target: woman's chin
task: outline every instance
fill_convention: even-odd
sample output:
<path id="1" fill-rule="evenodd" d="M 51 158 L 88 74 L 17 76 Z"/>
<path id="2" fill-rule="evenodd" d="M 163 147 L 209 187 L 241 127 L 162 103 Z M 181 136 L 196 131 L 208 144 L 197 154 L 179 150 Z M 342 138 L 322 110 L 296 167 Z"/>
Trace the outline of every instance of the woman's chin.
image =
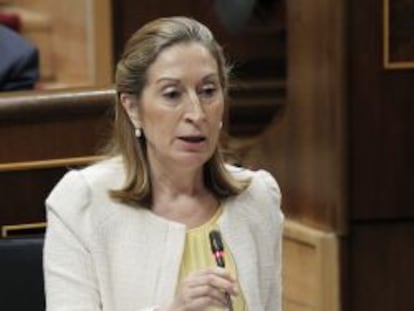
<path id="1" fill-rule="evenodd" d="M 180 153 L 176 158 L 175 162 L 179 165 L 184 167 L 185 168 L 195 168 L 202 167 L 208 160 L 212 156 L 206 153 L 199 153 L 183 152 L 185 153 Z"/>

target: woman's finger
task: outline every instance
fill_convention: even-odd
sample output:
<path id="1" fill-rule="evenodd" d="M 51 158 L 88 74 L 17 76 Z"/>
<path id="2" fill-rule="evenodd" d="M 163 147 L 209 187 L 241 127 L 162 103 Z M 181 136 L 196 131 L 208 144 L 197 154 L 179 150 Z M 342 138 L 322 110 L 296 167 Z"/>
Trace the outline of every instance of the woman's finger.
<path id="1" fill-rule="evenodd" d="M 227 292 L 232 295 L 238 295 L 238 290 L 235 281 L 228 272 L 221 268 L 207 268 L 209 269 L 202 270 L 197 273 L 190 275 L 186 282 L 189 287 L 195 287 L 201 285 L 207 284 L 211 286 L 219 289 L 223 291 Z"/>
<path id="2" fill-rule="evenodd" d="M 189 294 L 191 295 L 190 299 L 197 299 L 205 297 L 207 298 L 211 298 L 211 300 L 216 301 L 220 304 L 225 305 L 226 303 L 225 293 L 223 291 L 211 286 L 212 285 L 205 284 L 207 285 L 202 285 L 192 288 Z"/>
<path id="3" fill-rule="evenodd" d="M 174 305 L 183 310 L 200 311 L 210 306 L 220 307 L 224 308 L 227 304 L 227 300 L 224 293 L 228 293 L 232 295 L 237 295 L 238 291 L 236 287 L 235 281 L 225 269 L 218 267 L 214 267 L 212 268 L 208 268 L 197 271 L 188 275 L 181 284 L 175 300 Z"/>

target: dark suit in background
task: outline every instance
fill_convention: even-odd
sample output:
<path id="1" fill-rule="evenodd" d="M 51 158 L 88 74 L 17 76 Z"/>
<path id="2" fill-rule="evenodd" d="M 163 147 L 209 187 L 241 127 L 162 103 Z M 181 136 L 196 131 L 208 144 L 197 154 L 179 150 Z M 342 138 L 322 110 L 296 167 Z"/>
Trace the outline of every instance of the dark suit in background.
<path id="1" fill-rule="evenodd" d="M 32 89 L 39 78 L 39 62 L 37 49 L 22 36 L 2 25 L 0 25 L 0 91 L 11 91 Z"/>

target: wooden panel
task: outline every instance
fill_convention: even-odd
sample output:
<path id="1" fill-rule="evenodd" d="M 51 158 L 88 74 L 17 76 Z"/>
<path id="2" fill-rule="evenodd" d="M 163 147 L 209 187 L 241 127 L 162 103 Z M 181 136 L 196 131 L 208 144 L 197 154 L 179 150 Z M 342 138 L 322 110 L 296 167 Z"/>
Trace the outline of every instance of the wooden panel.
<path id="1" fill-rule="evenodd" d="M 57 182 L 70 168 L 74 168 L 86 165 L 98 159 L 97 157 L 82 157 L 80 158 L 71 158 L 55 160 L 49 160 L 34 162 L 0 164 L 0 194 L 2 201 L 0 208 L 0 229 L 6 226 L 38 223 L 46 221 L 44 202 L 47 196 Z M 22 232 L 27 232 L 27 230 L 22 230 Z"/>
<path id="2" fill-rule="evenodd" d="M 112 40 L 113 34 L 112 19 L 111 0 L 93 0 L 91 5 L 93 13 L 93 24 L 90 26 L 93 33 L 91 40 L 93 41 L 91 44 L 92 54 L 94 61 L 89 65 L 93 67 L 91 70 L 93 75 L 92 80 L 96 83 L 93 85 L 104 86 L 109 86 L 113 81 L 113 65 L 114 61 L 112 51 L 113 44 Z"/>
<path id="3" fill-rule="evenodd" d="M 83 0 L 74 0 L 70 1 L 51 1 L 49 9 L 52 14 L 52 20 L 54 31 L 52 40 L 55 48 L 53 53 L 56 78 L 59 81 L 64 81 L 70 83 L 79 83 L 79 85 L 88 85 L 87 82 L 91 81 L 91 72 L 89 64 L 89 60 L 91 51 L 87 36 L 88 36 L 88 28 L 87 21 L 90 16 L 87 16 L 87 7 L 88 3 Z"/>
<path id="4" fill-rule="evenodd" d="M 351 282 L 348 289 L 351 293 L 349 310 L 356 311 L 376 310 L 387 311 L 403 311 L 414 310 L 413 288 L 414 270 L 414 221 L 388 222 L 376 223 L 366 222 L 355 224 L 352 229 L 350 256 L 350 276 Z"/>
<path id="5" fill-rule="evenodd" d="M 285 54 L 284 1 L 276 1 L 274 7 L 256 20 L 253 18 L 243 33 L 239 34 L 231 34 L 221 25 L 214 10 L 214 6 L 210 0 L 194 1 L 190 0 L 168 1 L 157 0 L 151 1 L 119 0 L 112 0 L 114 25 L 115 29 L 114 36 L 114 55 L 117 60 L 125 43 L 132 33 L 148 21 L 164 16 L 190 16 L 206 24 L 213 32 L 218 40 L 225 48 L 226 54 L 235 65 L 235 70 L 239 78 L 265 77 L 273 79 L 285 75 Z"/>
<path id="6" fill-rule="evenodd" d="M 99 145 L 110 132 L 110 110 L 115 98 L 115 92 L 110 89 L 99 90 L 95 89 L 83 89 L 83 90 L 16 93 L 9 93 L 0 97 L 0 135 L 3 146 L 8 146 L 0 149 L 0 163 L 27 161 L 94 155 Z"/>
<path id="7" fill-rule="evenodd" d="M 0 196 L 2 200 L 0 207 L 0 226 L 17 224 L 36 223 L 45 221 L 44 208 L 44 201 L 48 193 L 69 167 L 84 165 L 95 160 L 94 156 L 98 145 L 107 139 L 111 129 L 110 125 L 112 116 L 110 112 L 115 99 L 115 93 L 113 89 L 79 89 L 77 90 L 8 93 L 0 97 L 0 135 L 3 148 L 0 149 Z"/>
<path id="8" fill-rule="evenodd" d="M 339 280 L 339 249 L 338 240 L 334 234 L 315 230 L 294 222 L 286 221 L 283 237 L 283 280 L 284 284 L 283 295 L 284 310 L 289 311 L 339 311 L 339 297 L 340 293 Z"/>
<path id="9" fill-rule="evenodd" d="M 20 171 L 0 172 L 0 178 L 2 203 L 0 209 L 0 227 L 6 225 L 45 222 L 45 212 L 44 201 L 56 182 L 61 178 L 66 170 L 65 166 L 43 170 L 28 170 Z"/>
<path id="10" fill-rule="evenodd" d="M 230 88 L 230 102 L 228 114 L 228 123 L 226 127 L 233 138 L 241 138 L 245 137 L 250 138 L 261 134 L 268 126 L 274 120 L 282 118 L 286 104 L 286 91 L 285 82 L 281 80 L 269 80 L 249 81 L 248 83 L 240 81 Z"/>
<path id="11" fill-rule="evenodd" d="M 22 33 L 40 49 L 41 80 L 37 88 L 55 88 L 87 86 L 109 86 L 112 80 L 112 33 L 111 0 L 62 0 L 58 1 L 48 0 L 13 0 L 5 8 L 15 12 L 22 18 L 23 26 Z"/>
<path id="12" fill-rule="evenodd" d="M 346 232 L 346 200 L 347 196 L 346 181 L 346 118 L 345 95 L 345 41 L 344 37 L 345 17 L 344 1 L 327 1 L 289 0 L 287 6 L 288 50 L 287 101 L 283 119 L 274 121 L 256 144 L 246 159 L 246 163 L 253 166 L 266 167 L 273 173 L 280 183 L 284 199 L 284 210 L 289 218 L 327 231 Z"/>
<path id="13" fill-rule="evenodd" d="M 413 90 L 414 80 L 414 69 L 398 70 L 384 70 L 383 65 L 383 22 L 382 1 L 372 0 L 359 1 L 353 0 L 350 4 L 350 63 L 350 101 L 351 105 L 350 114 L 351 170 L 351 191 L 352 195 L 351 210 L 352 219 L 391 219 L 414 218 L 414 185 L 412 179 L 414 175 L 414 168 L 412 164 L 414 157 L 414 94 Z"/>
<path id="14" fill-rule="evenodd" d="M 176 15 L 191 16 L 192 3 L 196 2 L 190 0 L 172 1 L 165 1 L 161 0 L 147 1 L 121 0 L 112 0 L 113 15 L 115 31 L 114 32 L 114 55 L 117 60 L 120 56 L 123 48 L 126 42 L 133 32 L 137 30 L 140 26 L 153 19 L 163 16 L 171 16 Z"/>

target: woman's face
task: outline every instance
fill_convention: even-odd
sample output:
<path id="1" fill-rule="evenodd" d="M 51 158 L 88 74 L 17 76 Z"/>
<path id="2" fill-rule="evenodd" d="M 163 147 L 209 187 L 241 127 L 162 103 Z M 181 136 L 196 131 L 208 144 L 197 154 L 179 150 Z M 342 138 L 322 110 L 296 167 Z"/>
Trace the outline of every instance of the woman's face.
<path id="1" fill-rule="evenodd" d="M 183 168 L 200 167 L 211 157 L 217 145 L 222 121 L 224 106 L 223 90 L 220 84 L 219 73 L 217 62 L 207 49 L 198 43 L 182 43 L 167 48 L 159 54 L 156 60 L 149 68 L 147 74 L 147 81 L 137 105 L 125 105 L 134 124 L 140 126 L 146 138 L 148 155 L 151 163 L 180 166 Z M 138 107 L 137 113 L 129 113 L 133 107 Z"/>

